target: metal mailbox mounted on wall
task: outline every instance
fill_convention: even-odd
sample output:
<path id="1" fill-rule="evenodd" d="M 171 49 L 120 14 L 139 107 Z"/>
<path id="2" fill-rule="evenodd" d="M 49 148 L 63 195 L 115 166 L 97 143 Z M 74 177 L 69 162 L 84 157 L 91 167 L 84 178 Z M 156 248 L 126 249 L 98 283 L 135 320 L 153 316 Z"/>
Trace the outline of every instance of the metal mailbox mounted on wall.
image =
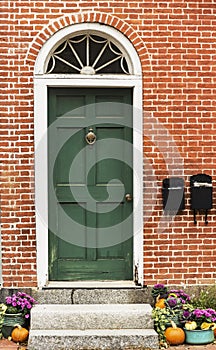
<path id="1" fill-rule="evenodd" d="M 190 177 L 191 197 L 191 207 L 194 211 L 194 221 L 195 225 L 197 223 L 196 218 L 196 211 L 200 210 L 204 210 L 205 212 L 205 221 L 206 225 L 208 223 L 207 218 L 208 209 L 212 209 L 212 177 L 206 174 L 198 174 Z"/>
<path id="2" fill-rule="evenodd" d="M 184 186 L 184 181 L 182 178 L 176 177 L 170 177 L 172 178 L 167 178 L 163 180 L 162 195 L 163 203 L 163 207 L 164 211 L 173 211 L 177 212 L 183 210 L 185 207 Z"/>

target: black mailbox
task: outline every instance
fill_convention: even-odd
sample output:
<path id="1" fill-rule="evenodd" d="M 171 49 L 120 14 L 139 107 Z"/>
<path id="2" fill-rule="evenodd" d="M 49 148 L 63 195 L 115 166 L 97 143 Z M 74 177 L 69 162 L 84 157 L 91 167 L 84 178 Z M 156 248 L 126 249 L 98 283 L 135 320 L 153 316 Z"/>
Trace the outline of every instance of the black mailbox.
<path id="1" fill-rule="evenodd" d="M 196 211 L 199 210 L 205 210 L 205 221 L 206 225 L 208 223 L 207 219 L 207 215 L 208 209 L 212 209 L 212 177 L 206 174 L 198 174 L 190 177 L 191 199 L 191 207 L 194 211 L 194 221 L 195 225 L 197 223 L 196 218 Z"/>
<path id="2" fill-rule="evenodd" d="M 176 177 L 170 177 L 172 178 L 167 178 L 163 180 L 162 195 L 163 205 L 163 209 L 166 211 L 179 211 L 184 209 L 185 207 L 184 186 L 184 181 L 182 178 Z"/>

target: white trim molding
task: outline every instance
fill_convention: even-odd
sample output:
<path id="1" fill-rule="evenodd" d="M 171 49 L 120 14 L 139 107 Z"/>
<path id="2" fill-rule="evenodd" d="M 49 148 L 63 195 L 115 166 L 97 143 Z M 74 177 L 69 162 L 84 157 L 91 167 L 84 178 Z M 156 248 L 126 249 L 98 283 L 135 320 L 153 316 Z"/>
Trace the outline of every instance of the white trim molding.
<path id="1" fill-rule="evenodd" d="M 134 144 L 133 161 L 134 177 L 133 181 L 134 187 L 134 198 L 136 209 L 134 212 L 134 250 L 133 254 L 134 258 L 134 266 L 136 265 L 138 269 L 138 283 L 143 286 L 143 203 L 142 199 L 143 189 L 143 127 L 142 122 L 143 118 L 142 107 L 142 73 L 140 61 L 137 52 L 131 43 L 124 35 L 114 28 L 96 23 L 82 23 L 69 26 L 60 30 L 55 34 L 44 44 L 39 53 L 35 64 L 34 85 L 34 97 L 35 105 L 34 109 L 35 121 L 35 194 L 36 216 L 37 256 L 37 271 L 38 287 L 43 288 L 49 284 L 48 275 L 48 166 L 47 143 L 47 124 L 48 117 L 47 113 L 48 91 L 48 87 L 98 87 L 105 88 L 109 87 L 130 88 L 133 90 L 133 139 Z M 98 34 L 102 33 L 113 40 L 117 46 L 121 48 L 129 58 L 131 75 L 108 74 L 100 75 L 64 74 L 45 74 L 46 69 L 50 54 L 55 48 L 69 36 L 73 34 L 85 33 L 87 30 Z"/>

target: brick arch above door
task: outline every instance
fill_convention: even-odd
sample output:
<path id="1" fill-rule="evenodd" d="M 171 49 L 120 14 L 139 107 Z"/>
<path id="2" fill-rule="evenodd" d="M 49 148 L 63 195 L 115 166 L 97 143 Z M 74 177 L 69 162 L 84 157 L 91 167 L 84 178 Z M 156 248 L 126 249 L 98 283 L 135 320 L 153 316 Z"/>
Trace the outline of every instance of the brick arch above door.
<path id="1" fill-rule="evenodd" d="M 119 31 L 120 33 L 124 34 L 127 39 L 129 39 L 136 51 L 139 57 L 142 69 L 146 71 L 151 67 L 149 56 L 147 48 L 135 29 L 131 25 L 119 18 L 115 16 L 109 14 L 98 12 L 86 12 L 73 14 L 69 16 L 60 17 L 54 21 L 47 24 L 36 36 L 34 40 L 30 46 L 25 59 L 25 64 L 34 67 L 38 54 L 40 50 L 45 43 L 52 35 L 56 33 L 60 30 L 67 27 L 75 24 L 84 23 L 95 23 L 104 24 L 108 26 L 113 27 Z"/>

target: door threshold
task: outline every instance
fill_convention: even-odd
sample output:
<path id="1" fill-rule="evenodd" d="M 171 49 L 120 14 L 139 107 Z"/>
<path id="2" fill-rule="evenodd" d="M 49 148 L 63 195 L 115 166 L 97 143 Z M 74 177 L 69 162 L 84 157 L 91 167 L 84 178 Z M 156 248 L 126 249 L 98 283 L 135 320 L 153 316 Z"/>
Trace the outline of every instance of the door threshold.
<path id="1" fill-rule="evenodd" d="M 43 289 L 69 289 L 67 288 L 74 289 L 110 289 L 126 289 L 143 288 L 139 285 L 135 285 L 134 281 L 72 281 L 68 282 L 62 281 L 49 281 L 46 286 L 43 287 Z"/>

